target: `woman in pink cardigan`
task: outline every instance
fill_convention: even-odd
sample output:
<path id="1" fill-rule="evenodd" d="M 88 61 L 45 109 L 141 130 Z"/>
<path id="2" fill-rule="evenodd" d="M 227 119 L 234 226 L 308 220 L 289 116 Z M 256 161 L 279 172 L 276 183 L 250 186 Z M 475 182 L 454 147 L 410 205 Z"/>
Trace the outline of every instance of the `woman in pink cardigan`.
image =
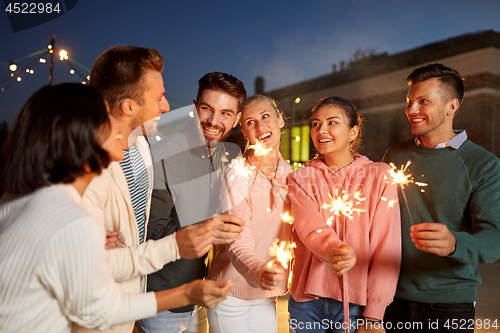
<path id="1" fill-rule="evenodd" d="M 359 319 L 366 321 L 380 321 L 383 317 L 385 307 L 392 302 L 398 278 L 401 257 L 400 220 L 397 190 L 391 183 L 388 164 L 369 161 L 367 157 L 355 154 L 354 149 L 360 140 L 360 117 L 353 104 L 339 97 L 331 97 L 322 100 L 313 110 L 311 136 L 315 146 L 322 157 L 313 159 L 288 177 L 292 215 L 295 219 L 293 237 L 296 245 L 289 305 L 290 327 L 297 332 L 341 332 L 348 329 L 349 315 L 352 323 Z M 339 209 L 341 202 L 352 204 Z M 366 327 L 360 327 L 360 333 Z"/>
<path id="2" fill-rule="evenodd" d="M 218 246 L 218 252 L 212 263 L 211 278 L 220 281 L 231 279 L 233 283 L 227 301 L 214 308 L 207 311 L 211 333 L 255 332 L 262 333 L 276 333 L 277 329 L 275 301 L 277 296 L 287 293 L 287 273 L 278 263 L 268 264 L 272 260 L 269 250 L 276 238 L 291 240 L 291 226 L 281 222 L 281 214 L 289 209 L 286 178 L 292 171 L 290 164 L 283 159 L 279 151 L 281 129 L 284 125 L 283 118 L 272 99 L 261 95 L 253 95 L 241 107 L 241 124 L 243 135 L 250 145 L 254 145 L 259 141 L 267 149 L 273 148 L 262 157 L 252 148 L 245 150 L 243 165 L 250 173 L 248 178 L 239 175 L 235 168 L 230 170 L 227 175 L 230 186 L 229 202 L 234 206 L 228 212 L 245 220 L 245 225 L 239 237 L 230 245 Z"/>

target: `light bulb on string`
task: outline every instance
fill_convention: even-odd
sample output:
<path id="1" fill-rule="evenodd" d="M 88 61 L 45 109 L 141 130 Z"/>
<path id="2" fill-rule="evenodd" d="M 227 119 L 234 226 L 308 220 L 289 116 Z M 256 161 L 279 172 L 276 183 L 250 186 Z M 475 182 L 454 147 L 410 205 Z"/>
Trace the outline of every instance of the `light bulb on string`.
<path id="1" fill-rule="evenodd" d="M 59 54 L 60 60 L 68 60 L 69 56 L 68 58 L 68 54 L 66 50 L 60 50 Z"/>

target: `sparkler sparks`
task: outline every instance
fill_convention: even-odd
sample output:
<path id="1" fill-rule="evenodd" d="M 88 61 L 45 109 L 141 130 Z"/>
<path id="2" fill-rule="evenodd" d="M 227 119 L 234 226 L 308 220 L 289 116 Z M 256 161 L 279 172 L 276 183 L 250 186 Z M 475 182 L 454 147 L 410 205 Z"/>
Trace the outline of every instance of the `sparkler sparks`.
<path id="1" fill-rule="evenodd" d="M 405 202 L 410 219 L 412 225 L 414 225 L 413 219 L 411 214 L 406 196 L 404 190 L 404 186 L 410 183 L 414 183 L 418 186 L 428 186 L 428 183 L 419 182 L 415 182 L 411 174 L 405 174 L 408 167 L 411 163 L 409 160 L 404 167 L 402 165 L 399 171 L 393 163 L 389 164 L 393 168 L 389 170 L 389 174 L 393 177 L 392 184 L 401 186 L 401 192 Z M 395 203 L 388 203 L 392 207 Z M 421 192 L 425 192 L 422 188 Z"/>
<path id="2" fill-rule="evenodd" d="M 247 148 L 255 150 L 254 151 L 254 155 L 257 156 L 264 156 L 268 154 L 273 148 L 266 148 L 262 141 L 257 140 L 256 144 L 252 145 L 251 145 Z"/>
<path id="3" fill-rule="evenodd" d="M 412 177 L 411 174 L 405 174 L 406 171 L 408 167 L 411 163 L 411 161 L 408 161 L 406 165 L 403 168 L 403 166 L 398 170 L 394 164 L 390 163 L 391 168 L 393 169 L 389 170 L 389 174 L 393 177 L 392 184 L 400 185 L 403 190 L 404 186 L 414 182 Z"/>
<path id="4" fill-rule="evenodd" d="M 288 263 L 292 260 L 293 256 L 293 250 L 296 246 L 295 242 L 287 241 L 281 241 L 277 238 L 272 245 L 269 250 L 269 254 L 275 258 L 270 260 L 267 264 L 268 267 L 271 267 L 274 262 L 279 262 L 283 268 L 288 269 Z"/>
<path id="5" fill-rule="evenodd" d="M 322 207 L 324 209 L 328 209 L 336 215 L 339 216 L 342 214 L 352 220 L 354 218 L 352 214 L 355 212 L 364 212 L 367 210 L 358 208 L 353 208 L 354 204 L 355 204 L 353 200 L 349 200 L 349 195 L 343 191 L 339 196 L 337 189 L 335 193 L 336 197 L 334 198 L 330 193 L 329 196 L 331 199 L 331 204 L 324 203 Z M 357 200 L 356 204 L 358 204 L 366 199 L 360 197 L 362 191 L 359 191 L 354 194 L 354 198 Z M 327 221 L 327 225 L 332 225 L 333 217 Z"/>
<path id="6" fill-rule="evenodd" d="M 288 213 L 290 212 L 286 212 L 282 214 L 281 215 L 281 219 L 283 223 L 286 223 L 292 225 L 294 221 L 292 216 Z"/>
<path id="7" fill-rule="evenodd" d="M 248 166 L 246 163 L 244 158 L 237 158 L 232 160 L 229 166 L 230 167 L 234 169 L 237 175 L 241 176 L 247 179 L 249 179 L 250 175 L 252 174 L 252 170 L 253 168 Z"/>

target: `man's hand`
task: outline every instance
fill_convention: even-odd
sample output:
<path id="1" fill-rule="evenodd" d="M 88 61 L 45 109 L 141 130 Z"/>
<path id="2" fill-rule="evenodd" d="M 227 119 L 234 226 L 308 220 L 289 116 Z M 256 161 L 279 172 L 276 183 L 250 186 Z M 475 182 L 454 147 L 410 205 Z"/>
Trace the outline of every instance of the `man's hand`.
<path id="1" fill-rule="evenodd" d="M 341 276 L 355 265 L 356 261 L 356 257 L 355 253 L 354 248 L 348 245 L 344 244 L 336 248 L 333 248 L 330 252 L 330 262 L 334 271 L 336 276 Z"/>
<path id="2" fill-rule="evenodd" d="M 180 256 L 185 259 L 190 259 L 199 258 L 206 254 L 212 247 L 212 244 L 214 240 L 214 231 L 215 221 L 205 221 L 196 224 L 190 225 L 176 232 L 176 239 Z"/>
<path id="3" fill-rule="evenodd" d="M 214 233 L 214 238 L 213 245 L 231 244 L 239 235 L 243 229 L 243 225 L 245 224 L 243 220 L 235 216 L 227 214 L 221 214 L 213 217 L 208 220 L 215 222 Z"/>
<path id="4" fill-rule="evenodd" d="M 190 304 L 196 304 L 208 308 L 212 308 L 220 302 L 226 299 L 229 289 L 233 283 L 231 281 L 223 282 L 224 281 L 204 280 L 196 280 L 186 285 L 185 293 L 188 300 Z"/>
<path id="5" fill-rule="evenodd" d="M 264 290 L 273 290 L 284 278 L 284 268 L 276 262 L 271 265 L 266 264 L 262 269 L 262 273 L 260 281 L 260 288 Z"/>
<path id="6" fill-rule="evenodd" d="M 410 227 L 411 233 L 410 235 L 417 249 L 436 254 L 440 256 L 447 256 L 455 251 L 456 243 L 456 239 L 453 233 L 451 233 L 445 224 L 439 223 L 422 223 Z"/>

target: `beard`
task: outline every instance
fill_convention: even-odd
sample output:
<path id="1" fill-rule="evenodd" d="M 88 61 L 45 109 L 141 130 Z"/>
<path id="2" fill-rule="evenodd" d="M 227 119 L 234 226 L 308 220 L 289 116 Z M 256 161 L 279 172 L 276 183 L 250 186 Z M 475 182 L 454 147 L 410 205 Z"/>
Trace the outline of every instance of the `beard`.
<path id="1" fill-rule="evenodd" d="M 226 131 L 225 127 L 216 125 L 215 126 L 206 121 L 202 121 L 204 122 L 200 122 L 202 129 L 205 127 L 210 128 L 221 131 L 218 137 L 207 136 L 207 135 L 203 129 L 203 132 L 204 136 L 207 143 L 207 144 L 220 142 L 224 142 L 229 136 L 231 132 L 231 130 L 230 130 L 226 132 Z"/>

